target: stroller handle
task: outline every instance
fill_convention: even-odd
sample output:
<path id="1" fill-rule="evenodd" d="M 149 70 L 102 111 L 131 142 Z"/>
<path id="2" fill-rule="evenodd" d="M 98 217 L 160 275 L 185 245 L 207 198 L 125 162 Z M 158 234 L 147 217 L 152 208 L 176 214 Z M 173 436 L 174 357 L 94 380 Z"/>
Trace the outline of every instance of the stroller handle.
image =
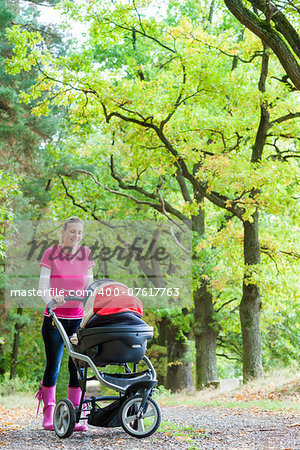
<path id="1" fill-rule="evenodd" d="M 67 296 L 63 298 L 66 302 L 71 301 L 79 301 L 83 303 L 85 302 L 85 298 L 84 297 L 72 296 Z M 52 311 L 53 306 L 55 308 L 60 305 L 56 303 L 57 302 L 53 299 L 49 301 L 46 306 L 48 314 L 49 313 Z"/>

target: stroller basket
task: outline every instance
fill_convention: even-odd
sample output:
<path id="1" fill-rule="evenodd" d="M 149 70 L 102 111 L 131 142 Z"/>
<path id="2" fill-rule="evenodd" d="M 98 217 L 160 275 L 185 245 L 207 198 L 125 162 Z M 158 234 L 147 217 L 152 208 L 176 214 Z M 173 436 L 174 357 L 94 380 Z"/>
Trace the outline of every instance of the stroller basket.
<path id="1" fill-rule="evenodd" d="M 145 355 L 147 345 L 147 341 L 153 337 L 153 327 L 146 325 L 128 325 L 103 327 L 80 329 L 77 331 L 78 339 L 78 343 L 75 348 L 77 352 L 85 354 L 91 358 L 95 365 L 99 365 L 103 364 L 132 362 L 137 363 L 141 361 Z"/>
<path id="2" fill-rule="evenodd" d="M 125 388 L 126 389 L 133 385 L 133 384 L 142 383 L 153 380 L 152 375 L 150 370 L 146 370 L 144 371 L 135 373 L 121 374 L 116 374 L 104 373 L 100 372 L 104 380 L 108 382 Z"/>

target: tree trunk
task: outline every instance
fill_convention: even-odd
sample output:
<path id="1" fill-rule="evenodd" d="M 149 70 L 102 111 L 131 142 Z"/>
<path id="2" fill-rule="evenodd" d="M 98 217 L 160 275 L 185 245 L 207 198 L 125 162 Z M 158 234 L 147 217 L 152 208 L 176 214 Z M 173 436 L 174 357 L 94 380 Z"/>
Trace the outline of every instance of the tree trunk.
<path id="1" fill-rule="evenodd" d="M 17 321 L 15 324 L 15 329 L 12 354 L 11 360 L 10 375 L 10 379 L 11 379 L 15 378 L 17 373 L 18 355 L 19 350 L 20 334 L 20 330 L 22 329 L 22 325 Z M 19 307 L 18 308 L 17 312 L 19 316 L 22 316 L 23 310 L 23 308 Z"/>
<path id="2" fill-rule="evenodd" d="M 194 305 L 194 318 L 193 331 L 195 339 L 196 353 L 196 389 L 200 390 L 208 383 L 217 379 L 216 350 L 216 344 L 218 333 L 218 326 L 213 317 L 214 311 L 211 294 L 207 290 L 207 283 L 202 281 L 201 286 L 195 289 L 193 293 Z M 205 231 L 205 222 L 204 211 L 201 207 L 204 198 L 197 192 L 193 193 L 200 207 L 197 215 L 192 217 L 192 227 L 194 232 L 199 236 L 203 236 Z M 199 165 L 194 165 L 194 173 L 197 169 Z M 195 254 L 192 257 L 197 258 Z"/>
<path id="3" fill-rule="evenodd" d="M 202 286 L 194 291 L 195 319 L 193 327 L 196 349 L 196 389 L 199 390 L 203 388 L 206 384 L 217 379 L 216 354 L 216 344 L 218 333 L 217 325 L 213 316 L 214 311 L 211 294 L 207 292 L 206 286 L 204 283 Z"/>
<path id="4" fill-rule="evenodd" d="M 242 333 L 243 347 L 243 379 L 245 383 L 253 378 L 255 378 L 263 376 L 262 361 L 261 336 L 260 329 L 260 313 L 261 303 L 259 287 L 255 284 L 251 278 L 251 266 L 257 267 L 260 263 L 260 251 L 258 235 L 258 211 L 253 216 L 253 222 L 244 221 L 244 254 L 245 270 L 243 284 L 243 294 L 240 306 L 240 317 Z"/>
<path id="5" fill-rule="evenodd" d="M 179 339 L 177 335 L 179 327 L 169 324 L 167 338 L 167 351 L 168 361 L 167 368 L 166 387 L 172 391 L 170 392 L 176 392 L 184 390 L 193 391 L 194 387 L 192 374 L 191 363 L 188 359 L 188 348 L 186 343 L 183 339 Z"/>
<path id="6" fill-rule="evenodd" d="M 7 328 L 6 330 L 5 323 L 7 326 L 7 315 L 5 307 L 5 300 L 4 289 L 0 289 L 0 338 L 4 338 L 7 333 Z M 0 378 L 5 374 L 6 368 L 6 360 L 5 356 L 4 343 L 0 343 Z"/>
<path id="7" fill-rule="evenodd" d="M 166 347 L 167 343 L 167 332 L 168 334 L 167 327 L 168 319 L 167 317 L 163 317 L 160 321 L 158 325 L 158 333 L 157 344 L 162 347 Z M 157 373 L 158 386 L 159 385 L 167 386 L 166 385 L 166 373 L 165 373 L 159 372 L 161 373 Z M 161 357 L 165 357 L 165 354 L 161 354 Z M 158 360 L 160 357 L 160 355 L 158 355 Z"/>

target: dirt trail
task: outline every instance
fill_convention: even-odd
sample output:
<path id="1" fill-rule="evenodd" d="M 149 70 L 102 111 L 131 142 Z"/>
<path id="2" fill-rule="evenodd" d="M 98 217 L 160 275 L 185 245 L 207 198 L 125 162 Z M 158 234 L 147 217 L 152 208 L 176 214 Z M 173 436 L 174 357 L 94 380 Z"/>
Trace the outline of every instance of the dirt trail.
<path id="1" fill-rule="evenodd" d="M 134 450 L 151 449 L 171 449 L 175 448 L 196 449 L 284 449 L 300 449 L 300 414 L 295 412 L 265 412 L 253 410 L 244 410 L 235 408 L 163 406 L 162 410 L 164 423 L 161 428 L 152 437 L 140 440 L 129 437 L 121 428 L 107 429 L 89 427 L 89 431 L 85 433 L 74 433 L 70 438 L 63 440 L 59 439 L 54 432 L 42 430 L 41 417 L 35 420 L 35 411 L 31 409 L 18 409 L 6 410 L 0 407 L 0 449 L 80 449 L 84 448 L 93 449 L 114 449 L 118 448 Z"/>
<path id="2" fill-rule="evenodd" d="M 165 410 L 165 418 L 187 426 L 192 425 L 197 430 L 205 429 L 205 435 L 197 440 L 199 443 L 199 448 L 209 449 L 300 449 L 300 414 L 296 413 L 280 411 L 281 412 L 266 412 L 254 410 L 247 410 L 235 408 L 214 408 L 210 407 L 194 408 L 170 407 Z"/>

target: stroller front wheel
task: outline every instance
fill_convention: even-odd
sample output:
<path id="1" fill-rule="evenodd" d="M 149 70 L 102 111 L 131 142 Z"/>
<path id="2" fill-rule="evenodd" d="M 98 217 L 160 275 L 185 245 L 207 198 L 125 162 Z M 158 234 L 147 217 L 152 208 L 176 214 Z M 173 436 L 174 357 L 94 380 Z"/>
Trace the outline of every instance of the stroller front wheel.
<path id="1" fill-rule="evenodd" d="M 143 398 L 140 394 L 135 396 L 128 398 L 123 404 L 120 411 L 120 418 L 123 429 L 130 435 L 137 438 L 144 438 L 153 434 L 158 428 L 161 422 L 161 412 L 159 407 L 155 400 L 150 397 L 147 398 L 143 414 L 139 414 L 139 411 Z"/>
<path id="2" fill-rule="evenodd" d="M 58 437 L 62 438 L 66 438 L 70 436 L 74 431 L 76 418 L 75 409 L 72 402 L 67 399 L 63 399 L 58 402 L 55 407 L 53 415 L 53 421 L 54 429 Z"/>

